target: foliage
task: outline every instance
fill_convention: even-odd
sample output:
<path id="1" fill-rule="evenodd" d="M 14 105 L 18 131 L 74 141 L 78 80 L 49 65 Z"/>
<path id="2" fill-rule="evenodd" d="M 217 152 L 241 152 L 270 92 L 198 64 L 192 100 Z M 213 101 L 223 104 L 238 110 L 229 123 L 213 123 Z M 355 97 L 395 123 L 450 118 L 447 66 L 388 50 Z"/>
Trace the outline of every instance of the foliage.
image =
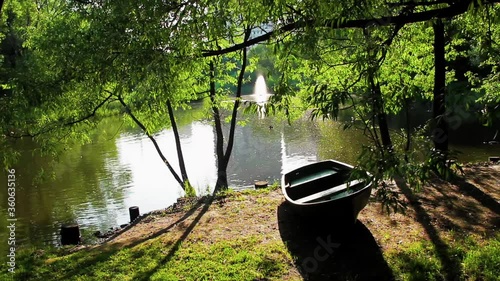
<path id="1" fill-rule="evenodd" d="M 196 191 L 194 187 L 188 182 L 185 182 L 184 185 L 185 197 L 196 197 Z"/>
<path id="2" fill-rule="evenodd" d="M 131 123 L 141 122 L 147 134 L 151 135 L 170 125 L 165 102 L 170 101 L 175 109 L 188 108 L 191 102 L 207 95 L 210 79 L 208 63 L 214 63 L 216 91 L 212 104 L 219 109 L 234 91 L 238 70 L 241 65 L 240 50 L 250 46 L 248 72 L 244 74 L 244 83 L 250 84 L 258 71 L 265 75 L 275 94 L 266 106 L 252 105 L 246 110 L 270 114 L 279 112 L 292 120 L 305 111 L 310 111 L 312 118 L 335 118 L 347 111 L 354 112 L 351 124 L 361 125 L 373 142 L 359 158 L 379 182 L 401 176 L 416 188 L 428 173 L 423 168 L 434 165 L 437 156 L 431 152 L 424 158 L 412 155 L 409 141 L 403 150 L 392 147 L 384 116 L 401 114 L 413 105 L 430 102 L 433 85 L 432 22 L 437 15 L 446 22 L 447 102 L 452 107 L 445 116 L 451 124 L 453 113 L 472 111 L 482 116 L 485 124 L 492 124 L 499 113 L 500 93 L 498 86 L 499 36 L 499 5 L 494 1 L 479 3 L 467 0 L 444 3 L 439 2 L 421 3 L 412 1 L 382 2 L 378 0 L 333 2 L 329 1 L 202 1 L 166 2 L 157 0 L 135 1 L 38 1 L 8 0 L 2 11 L 2 54 L 5 60 L 1 67 L 0 128 L 3 134 L 12 137 L 35 136 L 47 152 L 57 153 L 53 143 L 74 140 L 88 142 L 88 131 L 104 117 L 124 113 L 124 104 L 136 118 L 126 118 Z M 246 30 L 257 29 L 264 24 L 273 24 L 273 32 L 247 43 L 242 42 Z M 15 151 L 7 151 L 1 156 L 4 164 L 15 160 Z M 410 141 L 412 132 L 407 130 L 405 134 Z M 381 197 L 391 200 L 388 194 Z"/>

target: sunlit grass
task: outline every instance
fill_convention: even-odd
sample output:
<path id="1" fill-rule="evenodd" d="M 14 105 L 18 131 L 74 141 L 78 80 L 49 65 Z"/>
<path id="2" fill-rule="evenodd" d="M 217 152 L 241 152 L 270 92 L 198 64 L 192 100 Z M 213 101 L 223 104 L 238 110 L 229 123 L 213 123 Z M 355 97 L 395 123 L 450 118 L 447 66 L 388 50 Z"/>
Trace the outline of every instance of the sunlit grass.
<path id="1" fill-rule="evenodd" d="M 253 280 L 266 277 L 270 280 L 281 280 L 282 276 L 286 274 L 292 262 L 292 258 L 281 241 L 274 241 L 262 243 L 259 237 L 251 236 L 211 244 L 187 241 L 175 247 L 175 242 L 164 238 L 157 238 L 130 248 L 104 250 L 100 248 L 68 254 L 56 249 L 49 249 L 43 252 L 32 249 L 23 251 L 20 257 L 15 280 Z"/>
<path id="2" fill-rule="evenodd" d="M 441 270 L 441 263 L 435 252 L 434 247 L 428 242 L 417 242 L 404 249 L 387 254 L 387 262 L 392 269 L 395 276 L 397 276 L 399 280 L 430 280 L 428 281 L 437 280 L 444 280 Z"/>
<path id="3" fill-rule="evenodd" d="M 201 243 L 189 243 L 182 246 L 181 248 L 170 261 L 168 266 L 164 266 L 153 275 L 151 280 L 178 280 L 178 276 L 182 276 L 186 280 L 253 280 L 265 277 L 272 280 L 281 280 L 281 276 L 285 274 L 292 260 L 290 256 L 282 243 L 275 242 L 270 244 L 262 245 L 258 239 L 252 238 L 247 239 L 240 239 L 233 241 L 226 241 L 212 245 L 208 245 Z"/>
<path id="4" fill-rule="evenodd" d="M 457 267 L 452 269 L 459 275 L 460 280 L 489 281 L 497 280 L 500 275 L 500 236 L 487 240 L 484 245 L 477 244 L 475 240 L 472 236 L 466 236 L 461 239 L 447 242 L 449 246 L 447 255 Z M 409 245 L 404 248 L 387 252 L 384 255 L 397 280 L 425 281 L 430 280 L 446 280 L 446 273 L 439 256 L 438 251 L 430 241 L 423 240 Z"/>
<path id="5" fill-rule="evenodd" d="M 465 257 L 463 261 L 463 265 L 464 279 L 469 280 L 481 280 L 488 281 L 499 280 L 500 276 L 500 234 L 496 240 L 492 240 L 483 247 L 478 247 L 466 253 Z"/>

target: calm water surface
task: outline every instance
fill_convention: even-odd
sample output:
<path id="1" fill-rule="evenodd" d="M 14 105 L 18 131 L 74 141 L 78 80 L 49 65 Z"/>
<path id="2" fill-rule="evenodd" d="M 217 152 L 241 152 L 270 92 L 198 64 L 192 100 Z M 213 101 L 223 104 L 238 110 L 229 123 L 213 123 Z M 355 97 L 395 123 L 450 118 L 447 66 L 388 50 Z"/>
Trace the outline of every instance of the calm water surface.
<path id="1" fill-rule="evenodd" d="M 83 238 L 87 241 L 92 241 L 92 233 L 98 230 L 104 231 L 129 222 L 128 207 L 139 206 L 141 213 L 164 208 L 174 203 L 184 193 L 162 162 L 149 139 L 136 129 L 125 127 L 119 118 L 104 120 L 92 138 L 92 143 L 85 145 L 74 145 L 56 159 L 49 157 L 40 157 L 33 153 L 34 144 L 27 140 L 18 141 L 15 146 L 21 153 L 21 161 L 13 167 L 16 171 L 16 213 L 17 221 L 16 237 L 18 245 L 58 244 L 58 233 L 61 223 L 77 221 L 80 225 Z M 252 185 L 254 181 L 264 179 L 272 182 L 279 179 L 283 172 L 313 161 L 334 158 L 345 162 L 354 163 L 358 152 L 365 139 L 360 131 L 352 130 L 344 132 L 340 123 L 302 120 L 296 121 L 291 125 L 271 117 L 242 116 L 241 120 L 247 121 L 245 126 L 237 127 L 233 152 L 228 171 L 231 186 L 240 187 Z M 213 189 L 216 179 L 216 166 L 214 129 L 210 122 L 189 120 L 190 113 L 180 113 L 180 135 L 189 177 L 200 195 Z M 465 153 L 460 156 L 462 161 L 483 161 L 493 154 L 500 155 L 500 147 L 484 145 L 454 146 Z M 178 170 L 173 133 L 169 130 L 164 130 L 155 137 L 172 166 Z M 0 249 L 4 258 L 7 250 L 7 219 L 0 219 Z M 0 194 L 0 218 L 6 218 L 7 198 L 6 191 Z M 3 170 L 0 176 L 0 184 L 6 187 L 7 175 Z"/>

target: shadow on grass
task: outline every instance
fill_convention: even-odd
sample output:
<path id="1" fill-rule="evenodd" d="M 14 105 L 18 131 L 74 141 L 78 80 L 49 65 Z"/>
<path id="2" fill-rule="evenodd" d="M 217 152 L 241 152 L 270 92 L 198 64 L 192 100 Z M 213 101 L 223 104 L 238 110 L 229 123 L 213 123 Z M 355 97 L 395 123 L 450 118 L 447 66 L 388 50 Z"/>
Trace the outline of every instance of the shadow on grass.
<path id="1" fill-rule="evenodd" d="M 395 181 L 397 185 L 408 200 L 410 205 L 415 211 L 417 220 L 424 228 L 436 250 L 438 257 L 441 262 L 443 270 L 445 273 L 446 280 L 459 280 L 461 269 L 460 261 L 452 257 L 450 248 L 441 238 L 436 227 L 432 225 L 430 216 L 420 203 L 417 198 L 403 180 L 400 179 Z"/>
<path id="2" fill-rule="evenodd" d="M 44 279 L 49 280 L 48 278 L 55 280 L 70 280 L 72 276 L 85 274 L 93 265 L 107 260 L 119 250 L 118 247 L 113 247 L 103 252 L 91 252 L 91 250 L 81 250 L 75 253 L 76 257 L 70 262 L 63 259 L 55 262 L 56 263 L 62 263 L 70 265 L 70 269 L 61 277 L 56 277 L 50 275 L 55 273 L 53 272 L 43 274 L 51 276 L 51 277 L 44 277 Z M 21 256 L 19 260 L 19 264 L 22 268 L 22 270 L 16 272 L 15 280 L 38 280 L 41 278 L 35 273 L 37 267 L 44 266 L 45 259 L 40 260 L 35 252 L 28 255 Z M 56 269 L 60 266 L 54 265 Z"/>
<path id="3" fill-rule="evenodd" d="M 132 243 L 125 247 L 132 248 L 149 240 L 159 237 L 159 236 L 168 232 L 180 223 L 184 221 L 194 214 L 199 207 L 211 200 L 206 197 L 204 197 L 197 201 L 195 205 L 190 208 L 183 216 L 174 222 L 172 222 L 169 226 L 158 231 L 144 238 L 140 239 L 138 239 Z"/>
<path id="4" fill-rule="evenodd" d="M 304 279 L 309 280 L 394 280 L 393 273 L 386 262 L 378 245 L 369 230 L 359 221 L 351 228 L 344 228 L 335 225 L 335 221 L 329 221 L 324 217 L 316 219 L 304 219 L 292 212 L 288 203 L 284 202 L 279 206 L 277 211 L 280 235 L 292 255 L 296 258 L 295 263 Z"/>
<path id="5" fill-rule="evenodd" d="M 421 203 L 427 207 L 426 211 L 440 227 L 446 230 L 470 231 L 475 232 L 477 228 L 485 226 L 485 222 L 481 220 L 478 220 L 478 216 L 484 215 L 484 209 L 473 199 L 463 197 L 463 193 L 459 193 L 459 190 L 452 187 L 442 188 L 447 185 L 443 181 L 443 184 L 430 184 L 428 188 L 428 192 L 430 196 L 424 196 L 421 194 L 415 194 L 416 197 L 412 200 L 418 200 L 417 205 Z"/>
<path id="6" fill-rule="evenodd" d="M 463 179 L 457 179 L 452 182 L 456 184 L 463 193 L 473 198 L 492 211 L 498 215 L 500 215 L 500 203 L 498 202 L 492 197 L 474 185 L 468 182 Z"/>
<path id="7" fill-rule="evenodd" d="M 68 280 L 77 275 L 85 275 L 88 270 L 92 270 L 92 266 L 109 260 L 111 257 L 124 248 L 132 248 L 135 246 L 157 237 L 169 231 L 178 224 L 184 221 L 194 214 L 203 205 L 204 205 L 200 212 L 189 226 L 184 232 L 180 239 L 175 242 L 167 254 L 153 270 L 142 274 L 133 279 L 136 280 L 148 280 L 151 275 L 160 267 L 169 261 L 179 247 L 195 226 L 212 203 L 214 200 L 206 197 L 201 199 L 180 218 L 176 221 L 172 223 L 167 227 L 150 235 L 150 236 L 138 240 L 126 245 L 114 244 L 109 245 L 109 248 L 102 248 L 103 250 L 98 252 L 94 249 L 85 249 L 75 252 L 76 256 L 72 262 L 76 266 L 71 266 L 68 271 L 57 280 Z M 29 266 L 25 269 L 25 273 L 17 276 L 21 280 L 34 280 Z M 29 265 L 34 263 L 27 261 L 23 263 Z M 32 254 L 31 256 L 27 258 L 33 258 Z"/>
<path id="8" fill-rule="evenodd" d="M 214 195 L 207 198 L 204 202 L 203 208 L 199 212 L 197 215 L 185 230 L 181 236 L 170 248 L 168 252 L 158 263 L 154 268 L 146 272 L 141 273 L 134 277 L 134 280 L 150 280 L 151 276 L 171 260 L 172 258 L 178 250 L 181 245 L 183 241 L 185 241 L 188 236 L 203 216 L 208 210 L 211 205 L 215 200 L 215 195 Z M 197 207 L 195 206 L 188 212 L 191 215 L 196 211 Z M 156 237 L 161 234 L 152 236 Z M 146 240 L 151 239 L 149 236 Z M 187 214 L 183 217 L 187 218 Z M 216 194 L 216 191 L 213 192 Z"/>

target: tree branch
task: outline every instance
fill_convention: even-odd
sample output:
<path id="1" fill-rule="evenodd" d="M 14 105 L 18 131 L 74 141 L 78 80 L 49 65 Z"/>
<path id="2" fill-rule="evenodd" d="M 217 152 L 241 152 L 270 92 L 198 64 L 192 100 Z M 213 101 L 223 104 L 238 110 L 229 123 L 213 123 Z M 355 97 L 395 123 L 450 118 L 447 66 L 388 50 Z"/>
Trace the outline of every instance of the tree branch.
<path id="1" fill-rule="evenodd" d="M 111 92 L 110 95 L 107 97 L 96 106 L 91 113 L 76 120 L 69 121 L 65 123 L 61 124 L 57 124 L 50 126 L 50 125 L 44 129 L 43 129 L 38 132 L 33 134 L 29 133 L 18 135 L 6 134 L 6 136 L 8 136 L 12 138 L 33 137 L 39 136 L 39 135 L 47 133 L 56 129 L 59 128 L 70 126 L 87 120 L 93 117 L 94 117 L 97 112 L 97 110 L 101 107 L 107 102 L 108 102 L 113 95 Z"/>
<path id="2" fill-rule="evenodd" d="M 159 146 L 154 138 L 149 132 L 146 128 L 136 117 L 132 112 L 128 105 L 126 104 L 120 95 L 118 95 L 118 99 L 125 109 L 127 114 L 131 117 L 134 122 L 144 131 L 147 136 L 152 142 L 160 157 L 165 164 L 176 180 L 180 185 L 183 190 L 184 186 L 183 182 L 163 154 Z"/>
<path id="3" fill-rule="evenodd" d="M 71 121 L 67 123 L 64 124 L 64 126 L 70 126 L 84 121 L 94 116 L 99 108 L 103 106 L 113 95 L 111 93 L 110 95 L 95 107 L 91 113 L 77 120 Z"/>
<path id="4" fill-rule="evenodd" d="M 400 7 L 404 6 L 405 7 L 410 6 L 414 7 L 421 6 L 432 6 L 442 4 L 446 4 L 450 5 L 453 4 L 453 1 L 447 0 L 434 0 L 436 1 L 418 2 L 412 1 L 401 3 L 403 2 L 395 3 L 387 3 L 389 7 Z"/>
<path id="5" fill-rule="evenodd" d="M 388 16 L 376 18 L 349 20 L 345 21 L 340 19 L 332 19 L 320 22 L 313 20 L 298 21 L 284 25 L 279 30 L 273 30 L 245 42 L 240 43 L 224 49 L 218 50 L 207 50 L 202 52 L 202 57 L 208 57 L 221 55 L 233 52 L 249 46 L 251 46 L 270 39 L 273 36 L 308 26 L 322 27 L 335 29 L 352 28 L 364 28 L 371 25 L 382 26 L 396 25 L 396 26 L 442 18 L 450 18 L 465 13 L 470 5 L 475 5 L 478 0 L 465 0 L 454 3 L 448 7 L 440 8 L 414 13 L 406 14 L 402 14 L 395 16 Z M 500 3 L 500 0 L 489 0 L 483 2 L 483 5 L 496 3 Z"/>

